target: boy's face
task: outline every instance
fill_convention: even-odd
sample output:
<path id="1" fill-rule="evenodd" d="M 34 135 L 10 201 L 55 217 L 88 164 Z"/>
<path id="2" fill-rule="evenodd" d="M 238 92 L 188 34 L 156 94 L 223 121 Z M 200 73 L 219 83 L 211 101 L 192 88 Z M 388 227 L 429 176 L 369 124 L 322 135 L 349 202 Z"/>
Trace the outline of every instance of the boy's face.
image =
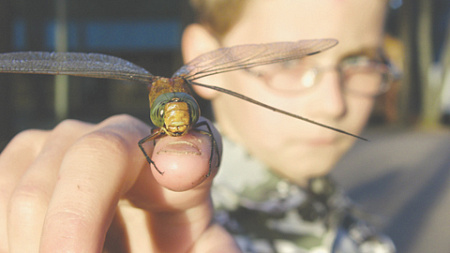
<path id="1" fill-rule="evenodd" d="M 240 44 L 261 43 L 280 41 L 294 41 L 305 39 L 335 38 L 340 41 L 337 46 L 323 53 L 304 59 L 316 66 L 333 66 L 349 55 L 379 47 L 382 41 L 382 34 L 385 0 L 322 0 L 318 1 L 304 0 L 250 0 L 242 17 L 221 42 L 221 46 L 227 47 Z M 279 114 L 219 92 L 212 99 L 216 119 L 223 133 L 232 140 L 246 147 L 251 154 L 261 160 L 278 173 L 295 182 L 302 183 L 308 178 L 329 172 L 338 159 L 346 152 L 356 139 L 351 137 Z M 219 83 L 225 88 L 244 94 L 250 97 L 276 107 L 302 116 L 358 135 L 364 126 L 373 106 L 373 98 L 349 94 L 342 92 L 337 72 L 332 70 L 325 72 L 320 80 L 315 86 L 297 95 L 279 93 L 268 87 L 262 79 L 243 71 L 237 71 L 212 77 L 207 80 L 212 85 Z"/>

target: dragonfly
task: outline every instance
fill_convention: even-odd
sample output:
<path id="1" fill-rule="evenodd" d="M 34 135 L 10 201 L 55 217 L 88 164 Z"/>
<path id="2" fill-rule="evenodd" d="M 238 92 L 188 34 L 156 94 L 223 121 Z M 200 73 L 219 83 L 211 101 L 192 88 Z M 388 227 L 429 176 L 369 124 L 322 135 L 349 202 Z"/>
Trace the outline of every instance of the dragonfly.
<path id="1" fill-rule="evenodd" d="M 197 80 L 207 76 L 265 65 L 284 62 L 301 58 L 319 53 L 335 46 L 338 42 L 334 39 L 315 39 L 290 42 L 277 42 L 261 44 L 250 44 L 221 48 L 201 55 L 184 65 L 169 78 L 153 75 L 145 69 L 126 60 L 113 56 L 95 53 L 65 52 L 14 52 L 0 54 L 0 73 L 66 75 L 134 81 L 147 84 L 151 121 L 156 128 L 152 130 L 151 134 L 140 140 L 138 144 L 148 163 L 153 166 L 161 174 L 165 173 L 157 167 L 145 150 L 143 144 L 165 136 L 182 136 L 192 130 L 207 135 L 211 138 L 211 152 L 209 162 L 209 171 L 206 177 L 210 176 L 213 153 L 218 151 L 217 144 L 213 137 L 210 126 L 203 121 L 199 123 L 200 111 L 199 106 L 193 95 L 192 85 L 200 86 L 224 93 L 296 119 L 301 120 L 354 137 L 364 140 L 364 138 L 353 134 L 274 107 L 239 93 L 221 87 L 200 83 Z M 200 126 L 206 126 L 207 131 L 200 130 Z"/>

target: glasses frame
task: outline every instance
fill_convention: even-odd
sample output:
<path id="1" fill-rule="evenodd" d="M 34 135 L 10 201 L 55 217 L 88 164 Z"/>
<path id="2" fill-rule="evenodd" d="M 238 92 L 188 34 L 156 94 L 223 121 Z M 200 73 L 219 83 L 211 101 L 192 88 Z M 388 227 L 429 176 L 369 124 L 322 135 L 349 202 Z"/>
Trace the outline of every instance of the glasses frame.
<path id="1" fill-rule="evenodd" d="M 390 88 L 391 84 L 401 78 L 401 73 L 395 65 L 391 62 L 382 49 L 377 49 L 377 57 L 367 61 L 377 65 L 376 67 L 385 69 L 379 74 L 382 74 L 382 78 L 379 90 L 374 94 L 364 94 L 360 92 L 356 91 L 346 90 L 343 78 L 344 76 L 344 71 L 343 60 L 337 64 L 332 66 L 319 66 L 313 67 L 304 72 L 313 71 L 314 73 L 314 77 L 312 85 L 305 86 L 305 89 L 296 91 L 294 90 L 283 90 L 274 88 L 273 85 L 270 85 L 270 81 L 273 77 L 273 73 L 270 74 L 266 73 L 253 71 L 251 68 L 245 68 L 244 70 L 248 73 L 258 78 L 261 78 L 268 87 L 278 92 L 282 92 L 290 95 L 294 95 L 299 94 L 305 91 L 309 90 L 317 85 L 324 72 L 332 70 L 337 71 L 339 75 L 339 79 L 340 85 L 343 91 L 362 96 L 372 97 L 376 97 L 381 95 L 387 92 Z"/>

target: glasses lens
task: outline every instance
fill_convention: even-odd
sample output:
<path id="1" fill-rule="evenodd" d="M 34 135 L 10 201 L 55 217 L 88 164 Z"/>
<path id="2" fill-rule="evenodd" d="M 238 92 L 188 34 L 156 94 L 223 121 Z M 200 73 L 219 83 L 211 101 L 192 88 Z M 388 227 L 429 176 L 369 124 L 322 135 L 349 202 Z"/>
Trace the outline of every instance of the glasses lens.
<path id="1" fill-rule="evenodd" d="M 264 80 L 267 85 L 274 90 L 286 94 L 295 95 L 306 90 L 320 82 L 320 77 L 322 73 L 331 70 L 338 71 L 341 78 L 341 84 L 344 90 L 352 94 L 367 96 L 377 96 L 387 91 L 389 85 L 391 73 L 390 67 L 386 64 L 378 61 L 371 60 L 366 57 L 352 57 L 351 59 L 347 59 L 342 62 L 336 67 L 315 67 L 307 61 L 299 60 L 275 64 L 253 68 L 248 70 L 248 72 Z"/>
<path id="2" fill-rule="evenodd" d="M 346 90 L 352 93 L 369 96 L 376 96 L 386 91 L 386 84 L 388 72 L 388 68 L 385 64 L 381 63 L 372 63 L 368 64 L 348 66 L 343 69 L 343 84 Z"/>
<path id="3" fill-rule="evenodd" d="M 299 92 L 314 85 L 316 72 L 315 72 L 311 66 L 302 61 L 296 60 L 298 61 L 291 61 L 284 64 L 279 64 L 277 69 L 269 73 L 267 80 L 267 84 L 273 89 L 277 91 L 290 93 L 291 92 Z"/>

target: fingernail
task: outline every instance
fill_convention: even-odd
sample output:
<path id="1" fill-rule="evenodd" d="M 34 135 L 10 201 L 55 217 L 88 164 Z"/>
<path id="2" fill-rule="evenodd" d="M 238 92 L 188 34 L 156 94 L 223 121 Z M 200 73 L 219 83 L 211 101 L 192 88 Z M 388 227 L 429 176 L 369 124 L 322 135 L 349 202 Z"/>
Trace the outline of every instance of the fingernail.
<path id="1" fill-rule="evenodd" d="M 157 154 L 168 153 L 172 154 L 187 155 L 187 154 L 192 155 L 201 155 L 201 150 L 196 145 L 191 142 L 181 140 L 183 141 L 176 141 L 170 142 L 165 145 L 161 149 L 157 151 Z"/>

